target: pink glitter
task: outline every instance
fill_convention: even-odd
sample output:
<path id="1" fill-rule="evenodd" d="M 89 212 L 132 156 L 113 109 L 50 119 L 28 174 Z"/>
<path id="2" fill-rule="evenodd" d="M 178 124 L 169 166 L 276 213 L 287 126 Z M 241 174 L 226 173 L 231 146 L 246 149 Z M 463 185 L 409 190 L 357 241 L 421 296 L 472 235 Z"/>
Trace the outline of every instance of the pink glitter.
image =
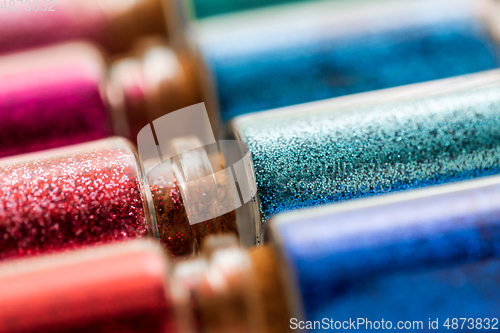
<path id="1" fill-rule="evenodd" d="M 0 8 L 0 53 L 7 52 L 59 42 L 71 40 L 91 40 L 98 43 L 113 53 L 125 52 L 130 49 L 134 40 L 138 37 L 144 35 L 165 33 L 165 24 L 160 0 L 55 0 L 21 1 L 7 0 L 5 4 L 8 8 Z"/>
<path id="2" fill-rule="evenodd" d="M 135 154 L 127 140 L 114 138 L 77 146 L 0 161 L 0 243 L 0 259 L 50 252 L 146 235 L 148 226 L 143 206 L 144 199 Z"/>
<path id="3" fill-rule="evenodd" d="M 101 55 L 93 46 L 83 43 L 70 43 L 48 48 L 0 57 L 0 157 L 52 148 L 104 138 L 112 135 L 111 119 L 106 99 L 103 95 L 106 69 Z"/>
<path id="4" fill-rule="evenodd" d="M 45 11 L 30 9 L 27 1 L 21 10 L 17 10 L 18 2 L 14 11 L 6 10 L 2 10 L 0 14 L 0 20 L 2 23 L 2 29 L 0 33 L 0 51 L 3 52 L 65 40 L 80 38 L 98 39 L 97 36 L 104 31 L 106 27 L 109 23 L 98 1 L 65 0 L 63 1 L 50 1 L 50 6 Z M 53 10 L 49 12 L 49 8 Z"/>

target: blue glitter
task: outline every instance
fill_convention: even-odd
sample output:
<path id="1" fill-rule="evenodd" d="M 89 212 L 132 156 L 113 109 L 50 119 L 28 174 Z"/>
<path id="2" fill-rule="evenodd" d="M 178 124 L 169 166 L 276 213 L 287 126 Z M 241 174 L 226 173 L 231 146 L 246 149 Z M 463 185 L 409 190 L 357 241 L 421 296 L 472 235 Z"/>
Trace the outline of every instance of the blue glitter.
<path id="1" fill-rule="evenodd" d="M 400 7 L 384 16 L 375 9 L 372 14 L 352 15 L 361 8 L 355 5 L 351 11 L 330 4 L 306 4 L 291 6 L 290 15 L 286 9 L 276 9 L 256 12 L 202 20 L 198 24 L 200 50 L 213 77 L 223 122 L 242 114 L 362 92 L 460 75 L 499 67 L 499 51 L 485 24 L 455 2 L 423 1 L 412 6 Z M 353 19 L 342 20 L 340 12 Z M 307 11 L 317 5 L 319 10 Z M 304 10 L 303 18 L 296 15 Z M 385 7 L 377 2 L 374 6 Z"/>
<path id="2" fill-rule="evenodd" d="M 263 222 L 276 213 L 328 203 L 468 179 L 500 173 L 500 84 L 480 81 L 492 74 L 494 83 L 500 78 L 500 72 L 492 71 L 455 80 L 451 79 L 441 81 L 442 87 L 454 87 L 454 83 L 469 81 L 479 85 L 458 88 L 447 92 L 439 91 L 426 97 L 415 97 L 364 105 L 362 96 L 351 96 L 352 100 L 362 104 L 337 107 L 337 99 L 273 112 L 266 112 L 235 118 L 233 125 L 238 137 L 245 141 L 251 154 L 257 188 L 258 199 Z M 382 96 L 424 87 L 431 91 L 437 84 L 432 82 L 393 91 L 372 92 L 370 96 Z"/>
<path id="3" fill-rule="evenodd" d="M 295 282 L 303 303 L 302 309 L 308 320 L 321 320 L 327 318 L 343 321 L 352 318 L 366 318 L 371 321 L 390 320 L 394 326 L 399 320 L 424 321 L 423 331 L 428 331 L 428 320 L 439 318 L 439 329 L 443 331 L 446 318 L 497 318 L 500 304 L 500 289 L 498 285 L 500 270 L 500 205 L 500 177 L 496 176 L 482 179 L 364 200 L 279 215 L 270 223 L 270 232 L 277 240 L 289 269 L 289 275 Z"/>

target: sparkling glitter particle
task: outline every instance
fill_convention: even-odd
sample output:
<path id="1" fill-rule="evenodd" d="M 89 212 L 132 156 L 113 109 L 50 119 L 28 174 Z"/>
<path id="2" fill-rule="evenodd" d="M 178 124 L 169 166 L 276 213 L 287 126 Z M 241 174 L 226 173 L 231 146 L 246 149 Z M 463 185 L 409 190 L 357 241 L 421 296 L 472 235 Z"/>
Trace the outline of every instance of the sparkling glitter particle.
<path id="1" fill-rule="evenodd" d="M 157 222 L 160 239 L 165 248 L 168 255 L 173 257 L 177 256 L 186 257 L 192 254 L 195 250 L 195 233 L 194 229 L 189 223 L 186 211 L 181 198 L 179 189 L 177 185 L 174 177 L 170 170 L 167 172 L 161 172 L 165 165 L 161 164 L 148 175 Z"/>
<path id="2" fill-rule="evenodd" d="M 147 235 L 147 223 L 143 207 L 143 195 L 138 174 L 135 154 L 127 141 L 120 139 L 109 139 L 55 151 L 51 157 L 45 157 L 53 151 L 28 156 L 25 160 L 4 160 L 0 166 L 0 235 L 0 259 L 50 252 Z"/>
<path id="3" fill-rule="evenodd" d="M 148 177 L 157 221 L 160 240 L 164 246 L 167 253 L 170 257 L 186 258 L 200 250 L 203 243 L 204 239 L 210 235 L 224 233 L 232 233 L 237 234 L 234 212 L 230 212 L 207 221 L 192 225 L 191 226 L 177 181 L 170 168 L 169 164 L 160 164 L 148 173 Z M 202 196 L 206 194 L 201 188 L 199 192 Z"/>
<path id="4" fill-rule="evenodd" d="M 497 128 L 500 121 L 500 84 L 444 94 L 431 97 L 342 110 L 334 109 L 314 112 L 306 107 L 295 114 L 280 113 L 271 115 L 264 113 L 235 120 L 252 155 L 261 213 L 263 221 L 279 212 L 328 203 L 461 180 L 500 173 L 500 133 Z"/>

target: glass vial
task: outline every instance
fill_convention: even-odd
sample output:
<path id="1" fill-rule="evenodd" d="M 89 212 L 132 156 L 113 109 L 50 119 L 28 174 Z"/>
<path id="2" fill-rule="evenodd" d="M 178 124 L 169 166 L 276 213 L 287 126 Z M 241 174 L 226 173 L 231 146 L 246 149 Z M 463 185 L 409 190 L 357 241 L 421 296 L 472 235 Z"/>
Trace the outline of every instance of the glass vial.
<path id="1" fill-rule="evenodd" d="M 36 46 L 77 39 L 86 39 L 94 41 L 104 47 L 108 52 L 115 53 L 128 51 L 138 37 L 151 34 L 166 33 L 166 25 L 160 0 L 64 0 L 60 1 L 48 0 L 42 1 L 26 1 L 22 3 L 15 1 L 6 1 L 7 8 L 2 8 L 0 15 L 2 30 L 0 34 L 0 52 L 13 51 Z"/>
<path id="2" fill-rule="evenodd" d="M 94 45 L 83 42 L 68 43 L 11 54 L 0 57 L 0 148 L 0 157 L 52 148 L 104 138 L 114 134 L 129 137 L 135 142 L 138 130 L 152 120 L 173 110 L 196 103 L 199 99 L 192 73 L 189 69 L 189 63 L 158 39 L 149 39 L 142 42 L 141 51 L 135 51 L 135 59 L 131 56 L 120 60 L 108 68 L 105 57 Z M 174 95 L 178 98 L 167 98 Z"/>
<path id="3" fill-rule="evenodd" d="M 0 266 L 0 332 L 30 333 L 35 332 L 87 332 L 174 333 L 178 332 L 173 311 L 173 303 L 170 285 L 168 264 L 160 246 L 155 243 L 143 241 L 130 241 L 77 250 L 64 253 L 30 258 L 4 263 Z"/>
<path id="4" fill-rule="evenodd" d="M 106 93 L 106 63 L 101 53 L 91 44 L 76 42 L 5 55 L 0 58 L 0 157 L 45 149 L 99 139 L 113 134 L 113 117 Z"/>
<path id="5" fill-rule="evenodd" d="M 229 125 L 230 138 L 240 140 L 251 161 L 244 164 L 247 179 L 253 182 L 247 187 L 256 189 L 253 216 L 265 223 L 268 218 L 281 212 L 364 197 L 492 175 L 500 172 L 500 138 L 496 127 L 500 119 L 500 72 L 496 70 L 477 74 L 356 95 L 237 117 Z"/>
<path id="6" fill-rule="evenodd" d="M 222 121 L 227 121 L 238 115 L 335 97 L 427 81 L 498 68 L 500 64 L 500 53 L 498 45 L 497 2 L 488 0 L 407 0 L 369 1 L 311 1 L 212 17 L 193 21 L 172 18 L 172 24 L 177 21 L 179 41 L 195 51 L 204 67 L 201 72 L 207 76 L 205 103 L 220 111 Z M 178 16 L 186 2 L 171 1 L 173 6 L 181 7 L 169 12 Z"/>
<path id="7" fill-rule="evenodd" d="M 135 150 L 127 140 L 118 138 L 103 140 L 25 155 L 0 160 L 0 252 L 0 259 L 5 259 L 59 251 L 118 240 L 147 236 L 148 230 L 153 233 L 153 221 L 150 216 L 146 190 L 142 178 L 141 170 L 136 158 Z"/>
<path id="8" fill-rule="evenodd" d="M 479 318 L 478 323 L 496 318 L 500 297 L 498 288 L 500 231 L 499 207 L 500 191 L 500 176 L 492 176 L 483 178 L 344 203 L 302 210 L 297 212 L 280 214 L 271 219 L 267 235 L 273 244 L 284 273 L 291 310 L 291 319 L 316 321 L 325 318 L 335 318 L 325 329 L 354 317 L 364 319 L 357 329 L 370 332 L 376 329 L 373 325 L 381 325 L 381 319 L 395 328 L 398 322 L 410 315 L 412 320 L 423 321 L 423 330 L 438 328 L 429 326 L 438 319 L 440 325 L 453 318 Z M 481 326 L 475 323 L 467 329 L 474 330 Z"/>

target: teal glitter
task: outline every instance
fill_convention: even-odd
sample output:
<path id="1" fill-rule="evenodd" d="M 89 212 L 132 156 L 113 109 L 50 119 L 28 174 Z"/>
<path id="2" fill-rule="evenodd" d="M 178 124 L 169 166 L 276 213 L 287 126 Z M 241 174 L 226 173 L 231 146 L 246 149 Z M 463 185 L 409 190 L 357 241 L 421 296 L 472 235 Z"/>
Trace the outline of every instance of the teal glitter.
<path id="1" fill-rule="evenodd" d="M 276 5 L 278 5 L 303 1 L 312 1 L 310 0 L 184 0 L 191 3 L 194 9 L 195 16 L 199 19 L 202 18 L 245 10 Z"/>
<path id="2" fill-rule="evenodd" d="M 233 124 L 251 152 L 261 213 L 264 222 L 271 216 L 280 212 L 351 199 L 445 183 L 500 173 L 500 83 L 466 90 L 437 94 L 430 97 L 409 99 L 342 109 L 329 104 L 321 110 L 308 105 L 288 111 L 257 113 L 251 116 L 236 117 Z"/>

